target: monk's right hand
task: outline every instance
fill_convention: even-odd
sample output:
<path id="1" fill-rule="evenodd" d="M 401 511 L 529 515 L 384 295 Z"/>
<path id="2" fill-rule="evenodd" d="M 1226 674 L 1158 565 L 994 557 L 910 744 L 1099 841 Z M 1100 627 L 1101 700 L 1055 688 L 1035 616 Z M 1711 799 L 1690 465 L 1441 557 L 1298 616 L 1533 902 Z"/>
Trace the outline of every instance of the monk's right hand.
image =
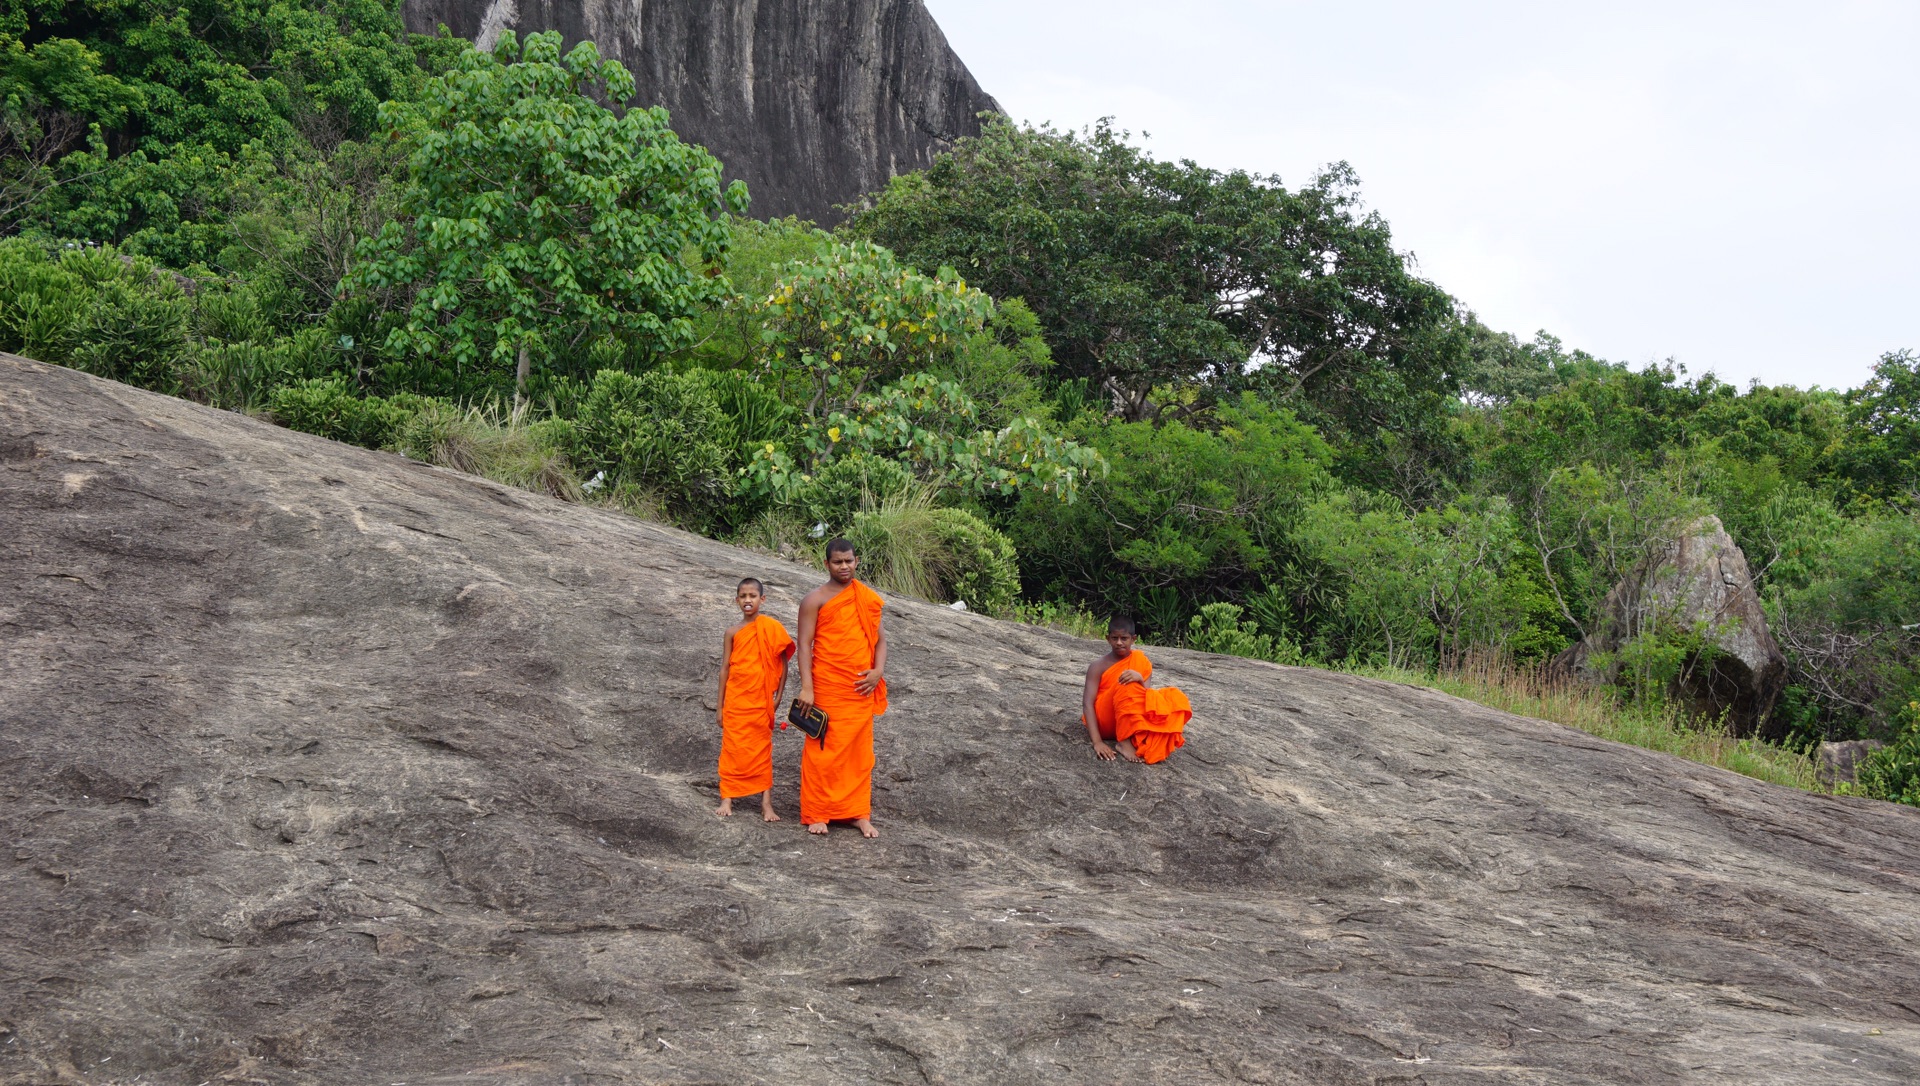
<path id="1" fill-rule="evenodd" d="M 1120 674 L 1117 678 L 1117 684 L 1127 684 L 1144 683 L 1144 678 L 1139 671 L 1132 669 L 1127 669 Z"/>
<path id="2" fill-rule="evenodd" d="M 1112 761 L 1117 757 L 1115 749 L 1103 741 L 1096 740 L 1093 745 L 1094 754 L 1101 760 Z"/>

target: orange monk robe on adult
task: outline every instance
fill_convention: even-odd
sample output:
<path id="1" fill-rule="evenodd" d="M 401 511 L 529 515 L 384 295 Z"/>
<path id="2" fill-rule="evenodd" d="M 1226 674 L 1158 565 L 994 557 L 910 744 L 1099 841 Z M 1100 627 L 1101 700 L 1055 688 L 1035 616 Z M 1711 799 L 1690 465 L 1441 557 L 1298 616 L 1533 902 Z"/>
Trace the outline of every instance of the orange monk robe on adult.
<path id="1" fill-rule="evenodd" d="M 1104 739 L 1122 741 L 1133 740 L 1135 752 L 1149 765 L 1163 761 L 1175 750 L 1184 745 L 1184 725 L 1193 716 L 1189 699 L 1181 690 L 1171 687 L 1149 688 L 1145 682 L 1120 684 L 1117 677 L 1129 669 L 1139 672 L 1143 680 L 1152 678 L 1152 666 L 1145 654 L 1136 649 L 1127 658 L 1108 667 L 1102 674 L 1095 703 L 1098 730 Z"/>
<path id="2" fill-rule="evenodd" d="M 776 701 L 788 661 L 796 651 L 796 645 L 779 621 L 761 614 L 734 634 L 721 716 L 722 738 L 719 759 L 719 788 L 721 797 L 728 799 L 764 793 L 772 787 L 772 730 L 778 708 Z"/>
<path id="3" fill-rule="evenodd" d="M 854 688 L 862 673 L 873 668 L 884 600 L 867 586 L 856 579 L 819 609 L 814 630 L 812 675 L 815 704 L 830 718 L 823 742 L 808 739 L 803 746 L 800 792 L 801 821 L 808 824 L 870 817 L 872 772 L 874 765 L 873 720 L 889 708 L 884 680 L 870 695 L 860 695 Z"/>

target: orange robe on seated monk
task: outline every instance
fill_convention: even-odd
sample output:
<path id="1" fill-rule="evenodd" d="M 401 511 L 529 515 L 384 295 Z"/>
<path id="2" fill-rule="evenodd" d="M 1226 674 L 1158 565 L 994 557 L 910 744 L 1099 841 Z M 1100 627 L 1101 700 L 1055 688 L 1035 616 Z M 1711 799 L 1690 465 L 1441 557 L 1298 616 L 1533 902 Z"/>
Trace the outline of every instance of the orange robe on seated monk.
<path id="1" fill-rule="evenodd" d="M 1145 682 L 1124 684 L 1118 682 L 1119 675 L 1130 669 L 1139 672 L 1144 680 L 1152 677 L 1152 666 L 1145 654 L 1136 649 L 1126 658 L 1108 667 L 1102 674 L 1095 703 L 1098 730 L 1104 739 L 1122 741 L 1132 739 L 1135 751 L 1145 762 L 1151 764 L 1163 761 L 1175 750 L 1184 745 L 1184 725 L 1193 715 L 1189 700 L 1183 692 L 1173 687 L 1149 688 Z"/>
<path id="2" fill-rule="evenodd" d="M 719 792 L 726 800 L 769 791 L 773 780 L 771 731 L 778 711 L 776 700 L 788 661 L 796 650 L 795 644 L 779 621 L 761 614 L 734 634 L 721 716 L 722 738 L 719 757 Z"/>
<path id="3" fill-rule="evenodd" d="M 884 680 L 870 695 L 857 694 L 853 684 L 874 664 L 883 599 L 867 585 L 855 580 L 819 608 L 815 624 L 811 672 L 815 705 L 827 714 L 829 721 L 823 743 L 809 738 L 804 744 L 801 762 L 800 805 L 802 822 L 809 824 L 871 816 L 871 782 L 874 763 L 873 720 L 889 708 Z"/>

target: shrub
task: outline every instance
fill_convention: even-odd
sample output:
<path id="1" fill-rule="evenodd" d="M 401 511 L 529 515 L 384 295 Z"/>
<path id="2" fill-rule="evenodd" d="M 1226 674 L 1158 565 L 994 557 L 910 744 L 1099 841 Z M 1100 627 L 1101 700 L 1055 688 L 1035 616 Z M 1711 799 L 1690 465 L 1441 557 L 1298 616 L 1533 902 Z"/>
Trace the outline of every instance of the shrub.
<path id="1" fill-rule="evenodd" d="M 187 296 L 170 274 L 161 273 L 143 282 L 113 281 L 102 283 L 75 335 L 77 342 L 71 357 L 72 366 L 97 375 L 159 392 L 173 393 L 179 388 L 177 366 L 186 350 L 186 326 L 190 308 Z"/>
<path id="2" fill-rule="evenodd" d="M 249 341 L 217 345 L 199 350 L 178 375 L 183 394 L 200 402 L 227 409 L 248 410 L 266 405 L 274 389 L 285 382 L 296 367 L 289 344 L 261 345 Z"/>
<path id="3" fill-rule="evenodd" d="M 1883 748 L 1873 751 L 1860 766 L 1852 791 L 1869 797 L 1920 806 L 1920 700 L 1910 700 L 1901 712 L 1903 728 L 1894 742 Z"/>
<path id="4" fill-rule="evenodd" d="M 186 326 L 190 302 L 175 277 L 142 260 L 123 258 L 109 249 L 75 249 L 53 254 L 43 245 L 20 239 L 0 242 L 0 348 L 158 391 L 171 392 L 177 389 L 176 365 L 186 348 Z"/>
<path id="5" fill-rule="evenodd" d="M 1315 494 L 1329 487 L 1329 450 L 1316 433 L 1289 413 L 1247 398 L 1214 414 L 1217 431 L 1180 423 L 1111 423 L 1091 432 L 1091 443 L 1112 467 L 1109 473 L 1088 475 L 1075 502 L 1065 503 L 1053 495 L 1028 489 L 1004 522 L 1023 560 L 1023 580 L 1047 596 L 1078 599 L 1100 612 L 1126 611 L 1149 621 L 1156 636 L 1176 636 L 1186 625 L 1196 602 L 1254 592 L 1288 557 L 1292 529 Z"/>
<path id="6" fill-rule="evenodd" d="M 706 379 L 697 373 L 677 374 L 664 368 L 638 375 L 612 370 L 599 371 L 560 438 L 571 463 L 584 475 L 603 473 L 610 488 L 633 487 L 656 494 L 674 518 L 696 526 L 710 522 L 732 489 L 727 421 Z"/>
<path id="7" fill-rule="evenodd" d="M 848 535 L 861 556 L 863 577 L 890 591 L 936 601 L 961 600 L 972 610 L 993 615 L 1008 612 L 1020 592 L 1016 551 L 1006 537 L 966 510 L 934 507 L 926 490 L 908 490 L 855 515 Z"/>
<path id="8" fill-rule="evenodd" d="M 1190 621 L 1187 638 L 1189 647 L 1202 651 L 1260 659 L 1291 665 L 1299 665 L 1305 662 L 1299 647 L 1289 639 L 1261 633 L 1257 623 L 1239 619 L 1243 608 L 1229 603 L 1213 603 L 1202 606 Z"/>
<path id="9" fill-rule="evenodd" d="M 831 533 L 846 529 L 861 509 L 875 507 L 905 494 L 915 486 L 912 474 L 905 466 L 891 459 L 856 453 L 832 461 L 803 484 L 790 507 L 810 525 L 824 524 Z"/>
<path id="10" fill-rule="evenodd" d="M 964 601 L 971 610 L 993 615 L 1007 614 L 1019 594 L 1018 556 L 1013 544 L 1006 536 L 966 510 L 947 508 L 934 510 L 937 528 L 947 564 L 947 591 L 955 599 Z"/>
<path id="11" fill-rule="evenodd" d="M 275 421 L 288 428 L 377 450 L 393 444 L 402 427 L 429 402 L 423 397 L 401 396 L 390 399 L 358 396 L 344 376 L 305 379 L 276 389 L 268 399 L 268 408 Z"/>

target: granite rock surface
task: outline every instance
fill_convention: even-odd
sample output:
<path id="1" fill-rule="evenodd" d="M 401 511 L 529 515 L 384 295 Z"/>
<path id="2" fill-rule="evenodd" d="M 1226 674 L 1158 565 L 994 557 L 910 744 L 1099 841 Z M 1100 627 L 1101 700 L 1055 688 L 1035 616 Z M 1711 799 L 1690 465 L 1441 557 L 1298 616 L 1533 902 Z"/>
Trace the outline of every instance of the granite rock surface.
<path id="1" fill-rule="evenodd" d="M 0 1083 L 649 1083 L 1898 1084 L 1920 1064 L 1920 810 L 1799 793 L 1406 686 L 1183 651 L 1151 650 L 1160 680 L 1184 686 L 1197 709 L 1187 747 L 1159 768 L 1095 762 L 1075 717 L 1081 669 L 1102 645 L 908 600 L 890 600 L 892 711 L 879 722 L 874 842 L 844 829 L 813 840 L 796 821 L 797 734 L 776 738 L 778 824 L 714 818 L 717 653 L 738 576 L 764 577 L 785 622 L 816 573 L 681 532 L 0 355 L 0 1037 Z"/>
<path id="2" fill-rule="evenodd" d="M 401 9 L 410 31 L 430 34 L 440 27 L 489 49 L 503 32 L 561 31 L 568 44 L 591 39 L 605 56 L 621 61 L 635 76 L 638 105 L 667 107 L 676 133 L 718 155 L 730 179 L 746 180 L 757 219 L 795 215 L 823 222 L 837 221 L 836 208 L 884 186 L 890 177 L 924 167 L 956 139 L 979 132 L 978 114 L 1000 108 L 976 83 L 920 0 L 410 0 Z"/>

